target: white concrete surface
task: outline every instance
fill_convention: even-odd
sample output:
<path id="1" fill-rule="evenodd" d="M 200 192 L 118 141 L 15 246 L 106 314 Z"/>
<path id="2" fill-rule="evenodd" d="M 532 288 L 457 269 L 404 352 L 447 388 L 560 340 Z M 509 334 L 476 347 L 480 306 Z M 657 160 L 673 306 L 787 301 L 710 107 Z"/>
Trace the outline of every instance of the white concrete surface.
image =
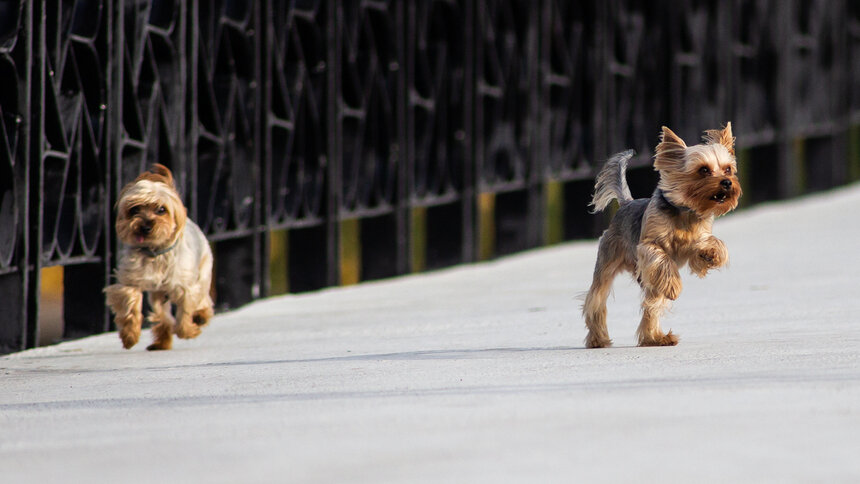
<path id="1" fill-rule="evenodd" d="M 730 267 L 701 281 L 685 274 L 685 290 L 663 323 L 683 338 L 677 348 L 634 348 L 638 291 L 627 278 L 618 281 L 608 310 L 614 349 L 583 350 L 584 327 L 575 295 L 587 288 L 596 251 L 595 242 L 566 244 L 492 262 L 311 294 L 274 298 L 216 317 L 198 340 L 176 342 L 174 351 L 146 353 L 149 335 L 132 351 L 124 351 L 115 332 L 0 358 L 0 482 L 207 482 L 387 483 L 393 482 L 860 482 L 860 186 L 739 212 L 716 222 L 715 233 L 726 241 L 733 259 Z"/>

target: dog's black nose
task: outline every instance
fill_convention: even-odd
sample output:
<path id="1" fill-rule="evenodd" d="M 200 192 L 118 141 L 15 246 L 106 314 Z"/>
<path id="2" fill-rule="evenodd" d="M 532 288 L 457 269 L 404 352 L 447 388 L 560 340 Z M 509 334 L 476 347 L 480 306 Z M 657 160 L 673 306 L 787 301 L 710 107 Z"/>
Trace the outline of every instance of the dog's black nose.
<path id="1" fill-rule="evenodd" d="M 720 184 L 724 189 L 730 189 L 732 186 L 732 181 L 729 179 L 725 179 L 721 181 Z"/>
<path id="2" fill-rule="evenodd" d="M 148 224 L 143 224 L 145 225 L 141 225 L 139 231 L 143 234 L 148 234 L 151 232 L 152 228 L 152 226 Z"/>

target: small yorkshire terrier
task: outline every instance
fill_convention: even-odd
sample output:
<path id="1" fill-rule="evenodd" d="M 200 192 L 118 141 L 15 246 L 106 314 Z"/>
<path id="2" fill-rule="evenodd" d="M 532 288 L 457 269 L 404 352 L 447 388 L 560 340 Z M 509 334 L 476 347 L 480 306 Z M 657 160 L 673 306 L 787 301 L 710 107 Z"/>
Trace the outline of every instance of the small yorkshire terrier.
<path id="1" fill-rule="evenodd" d="M 735 209 L 742 192 L 738 179 L 731 122 L 722 129 L 705 131 L 702 144 L 689 146 L 667 127 L 663 126 L 660 142 L 656 148 L 654 167 L 660 176 L 658 186 L 650 198 L 632 199 L 625 177 L 627 162 L 635 154 L 631 149 L 611 157 L 597 176 L 594 195 L 591 204 L 594 213 L 602 211 L 616 198 L 619 202 L 619 208 L 610 225 L 600 239 L 593 281 L 585 300 L 583 311 L 588 332 L 585 342 L 587 348 L 599 348 L 611 346 L 606 323 L 606 302 L 613 280 L 619 272 L 628 271 L 634 275 L 643 291 L 642 318 L 637 331 L 638 346 L 670 346 L 678 344 L 678 337 L 670 331 L 665 335 L 660 328 L 659 317 L 664 309 L 679 296 L 682 286 L 679 269 L 688 264 L 693 274 L 703 278 L 709 270 L 724 266 L 729 261 L 725 244 L 711 234 L 714 218 Z"/>
<path id="2" fill-rule="evenodd" d="M 186 209 L 175 187 L 172 174 L 167 167 L 156 163 L 150 171 L 144 172 L 122 189 L 117 202 L 116 232 L 124 245 L 115 274 L 118 282 L 105 288 L 107 303 L 115 315 L 115 322 L 124 348 L 129 349 L 137 343 L 141 334 L 143 293 L 148 291 L 148 299 L 152 310 L 149 314 L 154 340 L 147 350 L 167 350 L 172 348 L 172 334 L 185 339 L 197 337 L 213 314 L 213 303 L 210 296 L 213 258 L 208 242 L 200 228 L 186 216 Z M 171 302 L 177 304 L 176 321 L 171 314 Z"/>

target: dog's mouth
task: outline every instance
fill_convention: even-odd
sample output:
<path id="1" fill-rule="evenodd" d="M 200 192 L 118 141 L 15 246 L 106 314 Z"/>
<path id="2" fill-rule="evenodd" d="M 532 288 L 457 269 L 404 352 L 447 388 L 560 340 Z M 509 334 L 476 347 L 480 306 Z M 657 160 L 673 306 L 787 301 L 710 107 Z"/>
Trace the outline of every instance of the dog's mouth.
<path id="1" fill-rule="evenodd" d="M 142 231 L 135 231 L 133 234 L 133 238 L 135 243 L 139 245 L 143 245 L 147 240 L 149 234 L 146 233 Z"/>
<path id="2" fill-rule="evenodd" d="M 711 200 L 719 204 L 723 203 L 727 200 L 729 195 L 728 192 L 724 191 L 725 190 L 721 190 L 709 198 Z"/>
<path id="3" fill-rule="evenodd" d="M 144 244 L 153 234 L 153 227 L 148 224 L 142 224 L 136 227 L 135 227 L 132 233 L 134 240 L 137 244 Z"/>

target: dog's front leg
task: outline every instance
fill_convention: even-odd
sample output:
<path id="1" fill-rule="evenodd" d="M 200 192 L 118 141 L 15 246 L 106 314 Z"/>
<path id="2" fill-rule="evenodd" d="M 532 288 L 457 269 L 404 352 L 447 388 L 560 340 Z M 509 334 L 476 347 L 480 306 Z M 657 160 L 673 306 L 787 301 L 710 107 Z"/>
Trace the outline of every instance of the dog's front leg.
<path id="1" fill-rule="evenodd" d="M 704 277 L 709 270 L 725 266 L 728 262 L 728 251 L 724 243 L 719 239 L 711 235 L 696 245 L 694 252 L 690 258 L 689 263 L 692 273 L 700 277 Z"/>
<path id="2" fill-rule="evenodd" d="M 676 300 L 682 289 L 682 284 L 677 265 L 671 257 L 658 244 L 643 242 L 637 246 L 637 277 L 644 289 L 670 300 Z"/>
<path id="3" fill-rule="evenodd" d="M 139 340 L 143 318 L 142 313 L 142 308 L 143 294 L 138 288 L 121 284 L 114 284 L 105 288 L 107 303 L 115 315 L 114 321 L 119 333 L 124 348 L 128 349 L 134 346 Z"/>
<path id="4" fill-rule="evenodd" d="M 681 292 L 682 285 L 677 265 L 671 257 L 657 244 L 645 242 L 637 246 L 637 274 L 644 293 L 642 305 L 643 314 L 637 333 L 639 346 L 670 346 L 678 344 L 678 337 L 671 332 L 664 334 L 660 325 L 660 316 L 671 300 L 675 300 Z"/>
<path id="5" fill-rule="evenodd" d="M 662 313 L 669 304 L 668 300 L 661 294 L 657 293 L 646 288 L 644 292 L 642 306 L 642 318 L 637 331 L 638 346 L 673 346 L 678 344 L 679 339 L 677 335 L 673 334 L 671 330 L 664 334 L 659 321 Z"/>

